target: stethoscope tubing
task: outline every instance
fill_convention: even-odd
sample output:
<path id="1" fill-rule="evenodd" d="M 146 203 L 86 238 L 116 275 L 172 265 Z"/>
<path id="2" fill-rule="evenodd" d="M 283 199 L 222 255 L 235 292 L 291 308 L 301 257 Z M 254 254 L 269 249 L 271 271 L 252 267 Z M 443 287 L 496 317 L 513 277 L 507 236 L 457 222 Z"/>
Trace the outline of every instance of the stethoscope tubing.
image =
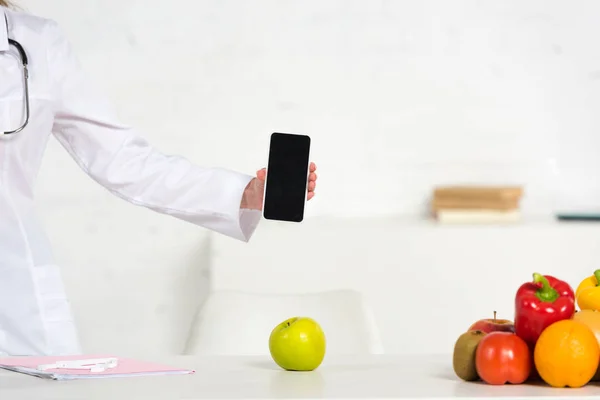
<path id="1" fill-rule="evenodd" d="M 6 23 L 7 36 L 9 45 L 11 45 L 16 48 L 20 56 L 21 66 L 23 70 L 23 74 L 25 94 L 25 107 L 26 115 L 24 123 L 18 128 L 14 130 L 2 133 L 5 135 L 9 135 L 17 133 L 23 130 L 28 125 L 30 117 L 29 85 L 29 80 L 28 59 L 27 54 L 25 50 L 21 44 L 17 41 L 9 37 L 8 20 L 5 14 L 4 16 Z"/>

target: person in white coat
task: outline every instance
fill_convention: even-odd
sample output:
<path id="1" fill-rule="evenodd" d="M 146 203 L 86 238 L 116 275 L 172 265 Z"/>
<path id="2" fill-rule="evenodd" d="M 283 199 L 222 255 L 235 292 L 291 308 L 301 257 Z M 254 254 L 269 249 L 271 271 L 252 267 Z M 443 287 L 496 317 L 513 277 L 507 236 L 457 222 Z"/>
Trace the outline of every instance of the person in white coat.
<path id="1" fill-rule="evenodd" d="M 249 240 L 261 217 L 265 169 L 252 176 L 223 169 L 198 167 L 183 157 L 165 155 L 149 145 L 136 130 L 121 123 L 105 97 L 94 86 L 85 75 L 69 43 L 55 21 L 16 10 L 5 0 L 0 0 L 0 354 L 23 356 L 78 354 L 82 352 L 70 305 L 65 293 L 60 271 L 53 258 L 49 241 L 36 215 L 33 191 L 36 176 L 48 138 L 52 134 L 91 178 L 111 192 L 127 201 L 243 241 Z M 316 181 L 315 165 L 311 162 L 307 198 L 313 198 Z M 27 64 L 28 78 L 24 79 L 22 64 Z"/>

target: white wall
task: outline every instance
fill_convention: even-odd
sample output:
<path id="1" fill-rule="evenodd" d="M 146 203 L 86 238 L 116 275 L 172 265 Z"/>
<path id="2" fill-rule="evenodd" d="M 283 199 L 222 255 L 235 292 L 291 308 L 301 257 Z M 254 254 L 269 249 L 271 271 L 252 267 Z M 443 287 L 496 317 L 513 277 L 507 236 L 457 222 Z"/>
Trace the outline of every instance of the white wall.
<path id="1" fill-rule="evenodd" d="M 308 208 L 308 216 L 361 217 L 423 213 L 432 185 L 446 183 L 520 183 L 526 185 L 525 212 L 544 215 L 556 208 L 594 206 L 600 202 L 597 153 L 599 149 L 600 49 L 598 45 L 600 1 L 533 1 L 361 0 L 248 1 L 238 0 L 137 0 L 23 0 L 24 8 L 59 21 L 72 40 L 90 74 L 104 86 L 126 121 L 140 127 L 150 141 L 166 152 L 184 154 L 200 164 L 224 166 L 252 173 L 265 164 L 269 134 L 275 130 L 310 134 L 313 139 L 313 157 L 320 169 L 318 195 Z M 56 143 L 51 141 L 39 181 L 39 200 L 60 261 L 64 264 L 69 291 L 101 295 L 113 285 L 132 314 L 115 314 L 113 322 L 133 336 L 156 318 L 164 324 L 189 324 L 187 312 L 197 305 L 209 280 L 206 232 L 123 203 L 86 178 Z M 88 336 L 111 334 L 91 329 L 94 318 L 88 307 L 103 313 L 122 310 L 117 302 L 98 303 L 98 297 L 73 302 Z M 184 334 L 183 328 L 174 338 L 155 337 L 156 341 L 177 350 Z M 465 265 L 460 259 L 447 259 L 448 268 L 459 269 Z M 532 236 L 534 247 L 544 246 L 542 239 Z M 142 294 L 156 300 L 144 306 Z M 432 246 L 425 241 L 415 241 L 411 246 Z M 185 281 L 191 286 L 177 291 Z"/>
<path id="2" fill-rule="evenodd" d="M 579 182 L 594 180 L 596 161 L 600 71 L 600 52 L 597 48 L 599 2 L 591 1 L 395 1 L 373 0 L 261 1 L 217 0 L 209 1 L 159 0 L 45 1 L 28 0 L 29 9 L 57 19 L 68 32 L 91 74 L 105 85 L 126 120 L 141 128 L 152 142 L 165 151 L 185 154 L 199 163 L 227 166 L 251 172 L 265 164 L 268 135 L 275 130 L 301 132 L 314 137 L 314 157 L 323 171 L 319 197 L 311 207 L 310 214 L 356 215 L 419 212 L 432 184 L 461 181 L 527 183 L 528 193 L 525 204 L 530 211 L 552 209 L 564 188 L 587 191 Z M 41 191 L 49 195 L 66 194 L 65 185 L 55 186 L 50 170 L 43 175 Z M 60 175 L 79 180 L 91 189 L 92 185 L 73 172 L 69 165 L 61 166 Z M 57 163 L 61 155 L 51 150 L 48 160 Z M 588 169 L 572 171 L 587 164 Z"/>
<path id="3" fill-rule="evenodd" d="M 371 308 L 379 328 L 385 352 L 394 353 L 450 353 L 457 338 L 477 320 L 493 317 L 493 311 L 497 311 L 498 318 L 513 320 L 515 295 L 520 285 L 531 280 L 534 272 L 551 275 L 567 281 L 575 288 L 583 278 L 589 276 L 600 263 L 600 226 L 589 224 L 557 224 L 552 221 L 532 220 L 526 224 L 514 226 L 439 226 L 434 223 L 391 217 L 369 218 L 340 218 L 322 217 L 292 229 L 287 224 L 266 222 L 256 234 L 251 247 L 220 236 L 213 238 L 213 278 L 211 284 L 214 289 L 275 293 L 315 292 L 349 288 L 360 291 Z"/>

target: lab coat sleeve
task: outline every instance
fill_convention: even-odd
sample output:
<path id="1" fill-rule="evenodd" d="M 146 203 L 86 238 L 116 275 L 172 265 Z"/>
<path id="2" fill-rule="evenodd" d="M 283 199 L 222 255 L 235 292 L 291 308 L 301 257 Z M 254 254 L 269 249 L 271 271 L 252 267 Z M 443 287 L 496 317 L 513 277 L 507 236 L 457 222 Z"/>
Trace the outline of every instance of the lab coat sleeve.
<path id="1" fill-rule="evenodd" d="M 175 217 L 242 241 L 249 241 L 261 217 L 260 211 L 240 209 L 240 204 L 243 193 L 252 176 L 220 168 L 205 168 L 194 165 L 184 157 L 163 154 L 153 147 L 132 128 L 121 123 L 108 101 L 85 75 L 70 44 L 56 23 L 50 20 L 44 35 L 47 41 L 49 73 L 53 84 L 54 102 L 54 117 L 53 134 L 83 170 L 94 180 L 114 194 L 134 204 Z"/>

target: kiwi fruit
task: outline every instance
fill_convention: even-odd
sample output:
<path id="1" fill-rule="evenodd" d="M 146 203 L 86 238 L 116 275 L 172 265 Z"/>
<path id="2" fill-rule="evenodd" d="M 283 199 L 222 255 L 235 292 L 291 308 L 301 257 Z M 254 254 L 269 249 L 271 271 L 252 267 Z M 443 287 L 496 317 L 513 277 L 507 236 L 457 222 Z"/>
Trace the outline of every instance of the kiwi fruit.
<path id="1" fill-rule="evenodd" d="M 486 336 L 485 332 L 478 330 L 474 330 L 463 333 L 457 340 L 454 347 L 453 358 L 453 368 L 456 375 L 461 379 L 467 381 L 475 381 L 479 379 L 476 367 L 475 357 L 478 344 Z"/>

